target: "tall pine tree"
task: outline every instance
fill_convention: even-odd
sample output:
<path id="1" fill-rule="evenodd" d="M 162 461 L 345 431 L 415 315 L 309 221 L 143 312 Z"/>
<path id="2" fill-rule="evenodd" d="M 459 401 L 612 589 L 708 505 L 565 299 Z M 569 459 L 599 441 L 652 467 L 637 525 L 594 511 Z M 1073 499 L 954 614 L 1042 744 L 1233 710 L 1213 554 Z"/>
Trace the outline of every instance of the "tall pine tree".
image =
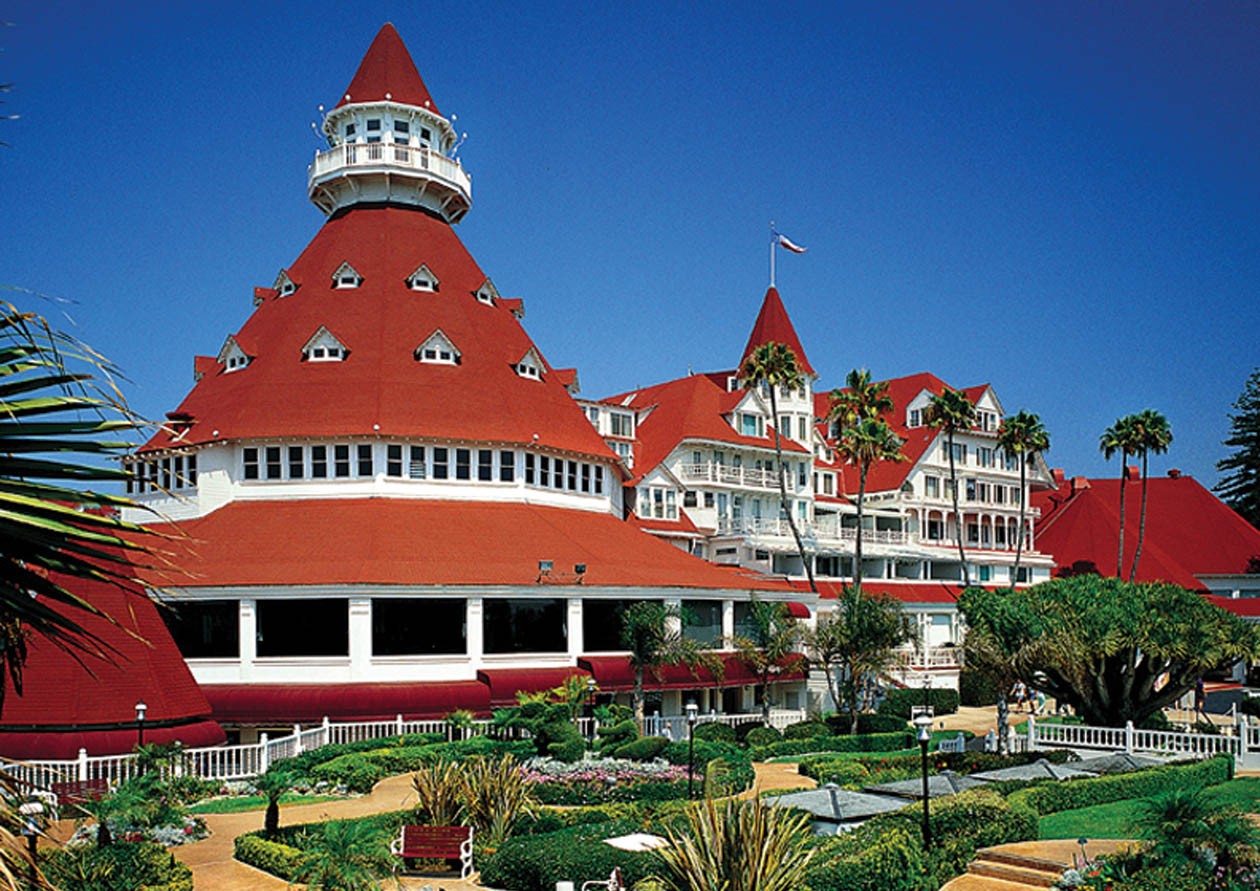
<path id="1" fill-rule="evenodd" d="M 1222 443 L 1234 452 L 1215 466 L 1223 475 L 1214 488 L 1227 504 L 1254 526 L 1260 527 L 1260 367 L 1251 374 L 1240 397 L 1234 403 L 1235 414 L 1230 414 L 1231 433 Z"/>

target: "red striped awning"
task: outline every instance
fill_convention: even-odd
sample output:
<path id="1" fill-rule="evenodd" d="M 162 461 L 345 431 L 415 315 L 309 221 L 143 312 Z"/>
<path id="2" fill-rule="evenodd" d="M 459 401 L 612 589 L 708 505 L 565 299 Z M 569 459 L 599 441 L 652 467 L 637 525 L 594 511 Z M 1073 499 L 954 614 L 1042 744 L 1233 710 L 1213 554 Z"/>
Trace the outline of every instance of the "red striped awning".
<path id="1" fill-rule="evenodd" d="M 810 618 L 811 612 L 806 604 L 795 601 L 790 601 L 786 604 L 789 616 L 800 619 L 806 619 Z"/>
<path id="2" fill-rule="evenodd" d="M 758 677 L 736 654 L 718 654 L 725 669 L 720 679 L 706 668 L 699 666 L 694 670 L 685 665 L 669 665 L 661 668 L 659 676 L 649 670 L 644 677 L 644 688 L 648 690 L 671 690 L 739 686 L 759 683 Z M 624 692 L 634 690 L 634 674 L 627 656 L 586 656 L 578 659 L 578 665 L 595 677 L 601 692 Z M 787 669 L 773 678 L 774 683 L 805 678 L 805 663 L 802 656 L 791 660 Z"/>
<path id="3" fill-rule="evenodd" d="M 366 683 L 314 685 L 258 684 L 204 685 L 202 689 L 211 705 L 215 719 L 222 723 L 249 725 L 275 725 L 320 722 L 324 717 L 342 721 L 388 720 L 400 714 L 407 720 L 437 719 L 457 709 L 466 709 L 485 716 L 490 710 L 489 688 L 479 680 L 407 683 Z"/>
<path id="4" fill-rule="evenodd" d="M 5 757 L 20 760 L 68 760 L 77 758 L 80 748 L 85 749 L 90 756 L 130 754 L 139 740 L 137 729 L 132 726 L 105 730 L 70 730 L 63 732 L 37 730 L 28 732 L 9 730 L 0 731 L 0 751 Z M 166 744 L 179 741 L 187 748 L 216 746 L 225 742 L 226 737 L 222 728 L 215 721 L 203 720 L 170 727 L 144 727 L 144 742 Z"/>
<path id="5" fill-rule="evenodd" d="M 489 706 L 496 708 L 517 705 L 516 692 L 533 693 L 552 689 L 561 685 L 568 677 L 576 675 L 585 678 L 589 676 L 587 671 L 579 667 L 570 666 L 557 668 L 511 668 L 478 670 L 476 679 L 489 690 Z"/>

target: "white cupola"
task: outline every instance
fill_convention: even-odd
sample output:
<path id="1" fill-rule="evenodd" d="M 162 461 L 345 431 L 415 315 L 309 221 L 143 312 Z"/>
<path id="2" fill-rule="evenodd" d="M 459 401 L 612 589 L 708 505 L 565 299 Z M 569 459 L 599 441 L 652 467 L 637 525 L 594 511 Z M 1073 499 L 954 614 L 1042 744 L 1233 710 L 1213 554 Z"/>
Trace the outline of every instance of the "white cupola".
<path id="1" fill-rule="evenodd" d="M 471 181 L 454 154 L 459 139 L 450 121 L 440 114 L 394 26 L 386 23 L 374 39 L 347 90 L 335 107 L 325 114 L 323 128 L 330 149 L 317 153 L 308 171 L 308 196 L 326 215 L 358 203 L 395 204 L 422 207 L 450 223 L 458 222 L 471 207 Z"/>

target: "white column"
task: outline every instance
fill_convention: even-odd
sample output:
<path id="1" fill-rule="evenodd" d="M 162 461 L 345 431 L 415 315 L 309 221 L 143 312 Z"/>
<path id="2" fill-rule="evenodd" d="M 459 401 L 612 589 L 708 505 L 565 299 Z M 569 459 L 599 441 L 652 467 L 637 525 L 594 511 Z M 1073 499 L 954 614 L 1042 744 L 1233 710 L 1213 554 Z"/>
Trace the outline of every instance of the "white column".
<path id="1" fill-rule="evenodd" d="M 582 655 L 584 651 L 583 602 L 581 598 L 568 598 L 567 605 L 567 639 L 569 656 L 574 659 Z"/>
<path id="2" fill-rule="evenodd" d="M 257 629 L 256 602 L 252 599 L 241 599 L 239 603 L 239 626 L 240 664 L 239 676 L 242 681 L 252 680 L 254 662 L 257 657 Z"/>
<path id="3" fill-rule="evenodd" d="M 348 633 L 351 680 L 361 680 L 370 676 L 371 670 L 372 627 L 371 612 L 371 601 L 367 598 L 353 598 L 349 600 Z"/>
<path id="4" fill-rule="evenodd" d="M 481 667 L 484 650 L 483 619 L 483 599 L 478 597 L 470 597 L 467 601 L 466 615 L 467 637 L 467 650 L 471 665 L 474 670 Z"/>

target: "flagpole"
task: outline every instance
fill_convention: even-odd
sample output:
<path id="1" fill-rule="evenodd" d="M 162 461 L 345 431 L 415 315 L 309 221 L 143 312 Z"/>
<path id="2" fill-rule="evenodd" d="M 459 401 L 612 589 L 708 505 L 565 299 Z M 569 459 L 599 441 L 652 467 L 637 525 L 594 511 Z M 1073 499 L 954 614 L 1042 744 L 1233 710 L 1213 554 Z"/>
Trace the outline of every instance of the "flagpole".
<path id="1" fill-rule="evenodd" d="M 770 247 L 770 279 L 769 286 L 774 289 L 775 285 L 775 252 L 774 221 L 771 221 L 770 228 L 771 232 Z"/>

